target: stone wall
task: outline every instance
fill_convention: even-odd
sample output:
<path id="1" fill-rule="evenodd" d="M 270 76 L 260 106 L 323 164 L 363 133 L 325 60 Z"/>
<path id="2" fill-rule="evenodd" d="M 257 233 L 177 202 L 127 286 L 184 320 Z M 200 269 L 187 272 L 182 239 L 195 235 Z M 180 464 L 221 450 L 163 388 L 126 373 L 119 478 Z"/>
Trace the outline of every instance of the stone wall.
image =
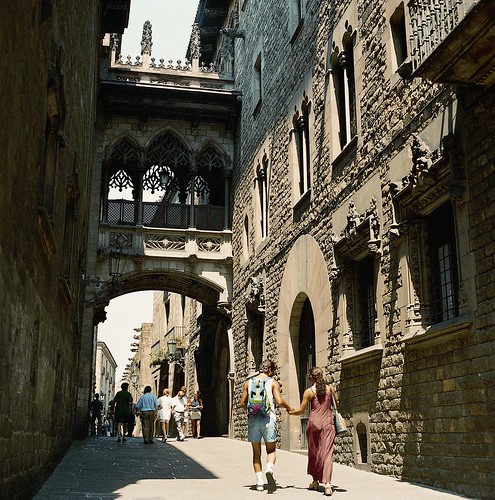
<path id="1" fill-rule="evenodd" d="M 77 397 L 83 398 L 87 411 L 91 387 L 89 378 L 83 381 L 84 395 L 79 392 L 81 381 L 78 377 L 81 357 L 87 355 L 92 359 L 95 347 L 90 338 L 86 354 L 81 353 L 81 276 L 85 255 L 85 235 L 88 223 L 87 190 L 94 153 L 93 132 L 96 104 L 97 50 L 100 36 L 98 4 L 89 2 L 74 3 L 69 1 L 43 2 L 20 1 L 2 6 L 2 31 L 0 35 L 2 87 L 0 98 L 3 120 L 0 136 L 0 219 L 0 293 L 2 398 L 0 409 L 0 498 L 30 498 L 58 463 L 74 436 L 74 420 Z"/>
<path id="2" fill-rule="evenodd" d="M 495 484 L 493 473 L 494 455 L 488 449 L 493 440 L 489 428 L 493 426 L 493 315 L 493 195 L 494 172 L 493 119 L 493 90 L 456 89 L 416 79 L 403 80 L 391 67 L 388 16 L 400 2 L 388 1 L 323 2 L 308 1 L 301 31 L 292 40 L 287 2 L 258 3 L 247 1 L 239 17 L 247 38 L 236 41 L 236 84 L 243 92 L 243 104 L 237 139 L 237 161 L 233 179 L 234 205 L 233 225 L 234 271 L 233 329 L 236 357 L 236 402 L 247 374 L 246 309 L 250 278 L 264 276 L 264 355 L 280 360 L 285 398 L 295 406 L 299 395 L 292 385 L 294 359 L 280 359 L 282 346 L 298 316 L 284 308 L 297 295 L 287 282 L 302 283 L 299 292 L 309 297 L 315 280 L 314 265 L 299 253 L 300 267 L 291 278 L 284 275 L 289 254 L 304 234 L 315 238 L 327 263 L 329 277 L 333 272 L 336 250 L 346 246 L 340 235 L 344 229 L 350 200 L 354 199 L 360 213 L 368 208 L 371 196 L 376 200 L 380 226 L 380 251 L 373 255 L 377 264 L 377 326 L 379 335 L 371 349 L 350 353 L 345 344 L 348 331 L 342 302 L 343 275 L 332 280 L 328 342 L 324 365 L 341 394 L 342 409 L 352 431 L 347 437 L 337 439 L 335 459 L 339 462 L 487 499 Z M 392 186 L 410 174 L 413 164 L 411 149 L 412 136 L 416 135 L 445 161 L 446 152 L 442 139 L 454 132 L 468 184 L 467 196 L 461 201 L 453 195 L 460 270 L 460 314 L 453 324 L 430 329 L 414 317 L 414 295 L 420 293 L 412 265 L 418 251 L 405 223 L 396 233 L 394 226 L 397 207 Z M 355 150 L 339 156 L 335 140 L 336 117 L 331 113 L 333 97 L 329 86 L 328 55 L 349 24 L 355 32 L 355 54 L 357 137 Z M 306 92 L 311 102 L 310 128 L 312 189 L 302 216 L 297 217 L 292 194 L 290 139 L 292 115 Z M 269 157 L 269 237 L 259 240 L 255 179 L 257 160 L 263 151 Z M 254 103 L 252 64 L 262 52 L 262 102 Z M 297 418 L 288 422 L 282 418 L 280 427 L 292 437 L 281 437 L 281 446 L 297 449 Z M 235 437 L 246 438 L 246 419 L 239 407 L 234 417 Z M 247 215 L 249 256 L 243 259 L 244 220 Z M 366 429 L 367 456 L 363 458 L 359 432 Z M 456 166 L 440 167 L 451 176 Z M 414 338 L 418 331 L 429 335 L 422 338 Z M 292 297 L 281 296 L 289 289 Z"/>

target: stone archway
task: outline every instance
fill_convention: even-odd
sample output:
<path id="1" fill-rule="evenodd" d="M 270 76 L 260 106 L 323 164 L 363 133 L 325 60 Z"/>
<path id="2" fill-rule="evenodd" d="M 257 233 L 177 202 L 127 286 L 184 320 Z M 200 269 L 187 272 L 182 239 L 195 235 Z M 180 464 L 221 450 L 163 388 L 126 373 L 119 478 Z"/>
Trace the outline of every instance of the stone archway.
<path id="1" fill-rule="evenodd" d="M 277 330 L 278 334 L 277 341 L 278 362 L 285 399 L 294 406 L 299 402 L 299 386 L 296 367 L 296 356 L 293 339 L 299 334 L 300 319 L 305 296 L 310 300 L 314 316 L 316 365 L 326 367 L 328 360 L 328 330 L 332 320 L 331 288 L 327 268 L 327 264 L 316 240 L 311 235 L 303 235 L 296 241 L 289 254 L 282 279 L 278 307 Z M 297 420 L 284 417 L 281 422 L 281 445 L 283 449 L 300 449 L 300 425 Z"/>

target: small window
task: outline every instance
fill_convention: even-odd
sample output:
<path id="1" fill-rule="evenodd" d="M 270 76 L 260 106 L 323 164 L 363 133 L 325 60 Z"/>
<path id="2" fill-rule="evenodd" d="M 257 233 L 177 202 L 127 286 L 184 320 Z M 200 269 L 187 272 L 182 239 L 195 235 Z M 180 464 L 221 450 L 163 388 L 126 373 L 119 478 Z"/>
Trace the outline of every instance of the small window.
<path id="1" fill-rule="evenodd" d="M 254 64 L 253 83 L 253 99 L 256 112 L 261 103 L 262 99 L 262 62 L 261 51 L 258 55 Z"/>
<path id="2" fill-rule="evenodd" d="M 427 218 L 428 258 L 429 262 L 431 317 L 433 323 L 443 322 L 459 315 L 458 291 L 458 281 L 457 260 L 454 219 L 451 203 L 446 203 L 432 213 Z"/>
<path id="3" fill-rule="evenodd" d="M 266 156 L 264 156 L 261 164 L 258 164 L 256 174 L 256 178 L 258 190 L 258 201 L 259 221 L 261 238 L 264 239 L 268 234 L 268 160 Z"/>
<path id="4" fill-rule="evenodd" d="M 400 67 L 407 57 L 407 46 L 406 25 L 404 11 L 404 5 L 402 2 L 397 8 L 392 16 L 391 15 L 390 23 L 393 45 L 395 57 L 396 69 Z"/>
<path id="5" fill-rule="evenodd" d="M 247 214 L 244 218 L 243 233 L 242 245 L 243 249 L 243 257 L 247 259 L 249 255 L 249 220 Z"/>

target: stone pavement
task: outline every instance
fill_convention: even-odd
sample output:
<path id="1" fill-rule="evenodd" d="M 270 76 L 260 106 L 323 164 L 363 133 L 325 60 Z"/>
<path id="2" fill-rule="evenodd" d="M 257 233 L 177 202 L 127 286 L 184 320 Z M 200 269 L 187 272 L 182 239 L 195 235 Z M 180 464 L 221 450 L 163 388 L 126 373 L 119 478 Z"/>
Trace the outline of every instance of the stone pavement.
<path id="1" fill-rule="evenodd" d="M 254 475 L 251 462 L 251 447 L 249 443 L 223 438 L 187 439 L 184 443 L 172 439 L 166 444 L 157 439 L 153 445 L 144 445 L 141 438 L 129 438 L 126 443 L 117 444 L 115 437 L 92 437 L 82 441 L 75 441 L 60 464 L 35 497 L 36 500 L 53 500 L 87 498 L 94 499 L 167 499 L 175 500 L 186 497 L 190 499 L 244 499 L 255 500 L 266 495 L 273 495 L 281 499 L 315 499 L 324 497 L 322 488 L 320 492 L 306 490 L 312 479 L 306 474 L 307 456 L 277 449 L 277 460 L 274 471 L 277 489 L 269 491 L 267 483 L 263 492 L 257 492 L 254 488 Z M 447 500 L 461 497 L 453 494 L 335 464 L 332 483 L 334 487 L 333 498 L 337 500 L 373 499 L 414 500 L 430 499 Z"/>

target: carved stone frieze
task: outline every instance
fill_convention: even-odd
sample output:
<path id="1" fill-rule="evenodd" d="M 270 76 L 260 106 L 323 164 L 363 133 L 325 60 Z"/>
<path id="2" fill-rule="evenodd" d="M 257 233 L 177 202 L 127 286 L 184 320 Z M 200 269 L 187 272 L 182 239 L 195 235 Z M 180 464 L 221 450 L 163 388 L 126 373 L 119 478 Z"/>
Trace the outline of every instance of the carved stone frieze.
<path id="1" fill-rule="evenodd" d="M 381 252 L 381 239 L 380 234 L 381 222 L 379 217 L 375 198 L 371 198 L 369 207 L 364 213 L 359 214 L 355 206 L 354 200 L 350 200 L 346 226 L 341 232 L 340 239 L 336 244 L 340 253 L 344 254 L 348 257 L 354 259 L 364 252 L 377 254 Z"/>

